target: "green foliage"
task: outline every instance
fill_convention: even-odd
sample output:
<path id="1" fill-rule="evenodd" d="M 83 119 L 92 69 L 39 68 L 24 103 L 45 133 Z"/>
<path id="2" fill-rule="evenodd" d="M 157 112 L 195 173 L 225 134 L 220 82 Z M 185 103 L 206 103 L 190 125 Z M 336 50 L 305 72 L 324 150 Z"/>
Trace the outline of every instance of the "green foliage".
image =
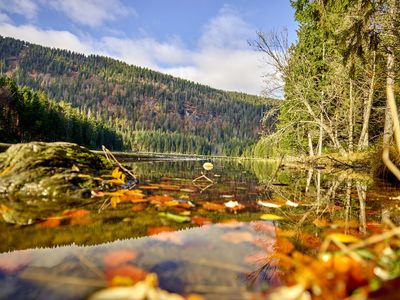
<path id="1" fill-rule="evenodd" d="M 74 142 L 92 148 L 98 148 L 104 145 L 110 149 L 119 150 L 123 149 L 123 145 L 122 136 L 113 129 L 107 126 L 98 118 L 89 117 L 79 112 L 80 111 L 63 102 L 57 102 L 47 97 L 44 93 L 34 91 L 26 87 L 18 87 L 13 80 L 7 77 L 0 77 L 0 141 L 13 143 L 17 142 L 40 141 L 65 141 Z"/>

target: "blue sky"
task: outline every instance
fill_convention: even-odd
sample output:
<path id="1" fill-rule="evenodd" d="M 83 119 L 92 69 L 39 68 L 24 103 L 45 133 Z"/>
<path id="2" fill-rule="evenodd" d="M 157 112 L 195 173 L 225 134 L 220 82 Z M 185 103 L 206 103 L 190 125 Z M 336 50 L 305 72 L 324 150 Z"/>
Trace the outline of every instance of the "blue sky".
<path id="1" fill-rule="evenodd" d="M 266 32 L 287 27 L 291 43 L 295 40 L 297 26 L 293 17 L 293 12 L 288 0 L 140 0 L 0 0 L 0 35 L 9 36 L 47 46 L 67 49 L 87 54 L 99 54 L 113 57 L 135 65 L 146 67 L 219 88 L 246 92 L 259 95 L 264 87 L 263 75 L 271 71 L 263 56 L 252 49 L 247 42 L 256 38 L 256 31 Z"/>

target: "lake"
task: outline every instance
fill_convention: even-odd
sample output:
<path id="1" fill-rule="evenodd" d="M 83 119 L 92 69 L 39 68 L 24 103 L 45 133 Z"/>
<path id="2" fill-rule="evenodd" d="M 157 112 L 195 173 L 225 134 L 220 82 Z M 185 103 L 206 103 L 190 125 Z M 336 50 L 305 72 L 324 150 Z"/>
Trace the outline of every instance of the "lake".
<path id="1" fill-rule="evenodd" d="M 32 199 L 26 208 L 17 204 L 11 208 L 13 218 L 29 218 L 28 209 L 40 209 L 41 219 L 28 226 L 20 226 L 0 222 L 0 299 L 79 299 L 91 297 L 96 291 L 112 286 L 129 286 L 151 274 L 157 274 L 160 289 L 196 299 L 194 294 L 206 299 L 258 299 L 269 289 L 286 283 L 288 274 L 281 255 L 296 251 L 307 256 L 318 252 L 326 235 L 333 233 L 343 233 L 356 237 L 363 237 L 383 230 L 383 218 L 390 217 L 396 224 L 400 220 L 396 189 L 389 184 L 373 181 L 365 174 L 344 170 L 325 175 L 324 170 L 278 168 L 277 163 L 264 161 L 216 159 L 211 161 L 214 169 L 207 171 L 203 169 L 204 161 L 194 160 L 160 161 L 142 161 L 127 163 L 140 181 L 131 191 L 115 192 L 103 195 L 95 190 L 92 198 L 80 201 L 68 202 L 68 206 L 55 208 L 42 200 Z M 10 209 L 2 206 L 0 210 L 5 218 L 10 216 Z M 197 180 L 203 173 L 206 177 Z"/>

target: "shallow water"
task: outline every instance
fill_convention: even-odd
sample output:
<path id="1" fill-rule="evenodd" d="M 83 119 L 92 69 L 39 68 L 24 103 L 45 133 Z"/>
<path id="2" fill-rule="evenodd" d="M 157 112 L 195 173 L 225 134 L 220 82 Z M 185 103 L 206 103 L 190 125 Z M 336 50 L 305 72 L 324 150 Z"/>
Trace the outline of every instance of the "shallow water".
<path id="1" fill-rule="evenodd" d="M 203 173 L 202 161 L 181 161 L 137 162 L 129 164 L 138 176 L 140 183 L 135 188 L 145 194 L 141 199 L 129 198 L 127 202 L 121 198 L 99 197 L 42 211 L 47 216 L 29 227 L 0 223 L 0 299 L 80 299 L 88 297 L 95 291 L 113 285 L 130 284 L 142 278 L 146 272 L 158 274 L 160 288 L 183 295 L 198 294 L 207 299 L 249 299 L 273 286 L 282 284 L 282 274 L 277 263 L 270 259 L 273 253 L 286 253 L 294 248 L 304 253 L 315 253 L 327 233 L 340 232 L 360 237 L 381 230 L 383 217 L 390 217 L 397 225 L 400 218 L 396 188 L 380 182 L 374 182 L 366 175 L 343 171 L 336 174 L 325 174 L 320 170 L 277 170 L 277 164 L 253 161 L 215 160 L 213 170 L 205 173 L 213 182 L 203 180 L 191 181 Z M 234 200 L 243 205 L 241 209 L 230 209 L 224 204 Z M 33 198 L 32 205 L 39 205 Z M 14 214 L 22 214 L 16 208 Z"/>

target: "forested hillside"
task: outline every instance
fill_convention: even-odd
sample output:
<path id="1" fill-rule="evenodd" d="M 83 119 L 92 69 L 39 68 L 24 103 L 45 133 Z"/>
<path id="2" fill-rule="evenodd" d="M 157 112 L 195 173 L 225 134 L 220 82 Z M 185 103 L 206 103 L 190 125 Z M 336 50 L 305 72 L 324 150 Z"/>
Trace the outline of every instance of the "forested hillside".
<path id="1" fill-rule="evenodd" d="M 17 87 L 14 81 L 7 77 L 0 77 L 0 141 L 13 143 L 20 142 L 25 142 L 34 140 L 47 141 L 66 141 L 73 142 L 93 148 L 98 148 L 104 145 L 110 149 L 114 149 L 118 150 L 123 148 L 122 136 L 112 129 L 103 124 L 100 119 L 93 117 L 88 117 L 80 113 L 78 109 L 73 108 L 68 104 L 64 102 L 57 102 L 48 98 L 44 93 L 35 91 L 26 87 Z"/>
<path id="2" fill-rule="evenodd" d="M 116 60 L 95 55 L 87 56 L 64 50 L 46 48 L 10 38 L 0 38 L 0 71 L 12 77 L 20 85 L 26 85 L 32 88 L 46 92 L 51 98 L 66 101 L 86 115 L 98 117 L 117 130 L 122 132 L 125 147 L 133 150 L 211 154 L 240 155 L 243 151 L 257 140 L 263 115 L 269 107 L 265 98 L 238 93 L 222 91 L 143 68 L 132 66 Z"/>

